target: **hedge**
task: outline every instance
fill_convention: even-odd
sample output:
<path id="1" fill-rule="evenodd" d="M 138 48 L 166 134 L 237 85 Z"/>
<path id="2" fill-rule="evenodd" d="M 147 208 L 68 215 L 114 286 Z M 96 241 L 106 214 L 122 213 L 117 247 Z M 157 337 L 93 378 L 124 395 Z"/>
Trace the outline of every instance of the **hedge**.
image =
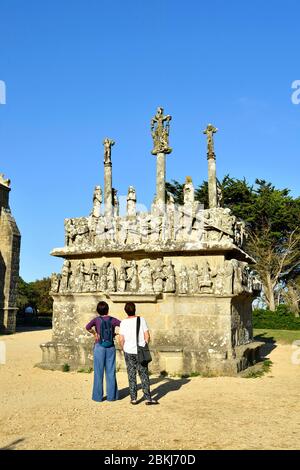
<path id="1" fill-rule="evenodd" d="M 300 330 L 300 318 L 294 316 L 293 312 L 290 312 L 287 306 L 282 304 L 277 307 L 275 313 L 269 310 L 263 309 L 253 309 L 253 327 L 260 329 L 267 329 Z"/>

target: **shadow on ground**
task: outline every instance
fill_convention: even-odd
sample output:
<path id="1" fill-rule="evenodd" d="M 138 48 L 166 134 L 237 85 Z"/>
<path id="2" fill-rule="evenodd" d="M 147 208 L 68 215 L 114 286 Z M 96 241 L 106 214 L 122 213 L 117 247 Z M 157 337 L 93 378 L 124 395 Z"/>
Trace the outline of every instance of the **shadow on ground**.
<path id="1" fill-rule="evenodd" d="M 50 326 L 34 326 L 30 325 L 28 326 L 24 325 L 20 326 L 22 325 L 16 327 L 16 334 L 19 333 L 35 331 L 51 330 L 52 327 Z"/>
<path id="2" fill-rule="evenodd" d="M 0 450 L 15 450 L 18 444 L 24 441 L 26 439 L 22 438 L 20 439 L 18 439 L 5 446 L 0 448 Z"/>
<path id="3" fill-rule="evenodd" d="M 180 389 L 184 385 L 190 382 L 190 379 L 185 378 L 173 379 L 161 376 L 154 379 L 150 379 L 151 391 L 151 395 L 153 399 L 158 401 L 163 397 L 169 393 L 174 392 Z M 121 400 L 129 396 L 129 387 L 119 390 L 119 399 Z M 141 384 L 138 384 L 138 390 L 141 390 Z M 138 402 L 139 403 L 145 400 L 141 398 Z M 158 385 L 156 388 L 153 386 Z"/>
<path id="4" fill-rule="evenodd" d="M 263 333 L 256 335 L 254 338 L 255 341 L 263 342 L 264 343 L 260 350 L 260 351 L 262 358 L 264 358 L 270 354 L 277 346 L 276 341 L 273 336 L 269 336 L 268 333 Z"/>

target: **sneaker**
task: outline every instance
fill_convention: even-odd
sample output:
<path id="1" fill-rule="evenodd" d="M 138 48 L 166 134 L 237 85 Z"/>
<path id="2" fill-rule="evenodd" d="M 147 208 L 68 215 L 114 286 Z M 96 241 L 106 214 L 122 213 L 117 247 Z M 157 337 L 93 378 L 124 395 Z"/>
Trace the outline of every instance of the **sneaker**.
<path id="1" fill-rule="evenodd" d="M 136 405 L 137 404 L 137 400 L 132 400 L 130 402 L 132 405 Z"/>
<path id="2" fill-rule="evenodd" d="M 154 400 L 150 400 L 152 401 L 146 401 L 145 404 L 148 405 L 157 405 L 160 403 Z"/>

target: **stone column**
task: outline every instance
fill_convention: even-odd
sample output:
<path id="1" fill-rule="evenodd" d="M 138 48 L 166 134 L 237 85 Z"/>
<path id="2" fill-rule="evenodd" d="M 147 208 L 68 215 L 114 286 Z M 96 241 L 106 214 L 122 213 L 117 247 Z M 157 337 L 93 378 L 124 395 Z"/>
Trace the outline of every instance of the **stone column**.
<path id="1" fill-rule="evenodd" d="M 217 189 L 216 168 L 216 161 L 215 154 L 212 154 L 208 153 L 208 188 L 209 204 L 209 208 L 216 208 L 217 206 Z"/>
<path id="2" fill-rule="evenodd" d="M 157 156 L 156 180 L 156 204 L 162 207 L 164 207 L 164 206 L 166 202 L 165 193 L 166 171 L 166 157 L 165 153 L 158 153 Z"/>
<path id="3" fill-rule="evenodd" d="M 112 216 L 113 212 L 113 201 L 112 180 L 112 164 L 111 162 L 109 163 L 104 163 L 104 195 L 105 215 L 108 216 Z"/>
<path id="4" fill-rule="evenodd" d="M 105 215 L 113 217 L 113 198 L 112 177 L 112 171 L 111 152 L 111 148 L 115 143 L 114 141 L 106 137 L 103 142 L 104 148 L 104 195 Z"/>
<path id="5" fill-rule="evenodd" d="M 213 135 L 219 130 L 211 124 L 208 124 L 207 128 L 203 132 L 207 137 L 207 148 L 208 170 L 208 181 L 209 203 L 209 209 L 218 207 L 217 200 L 217 190 L 216 167 L 216 161 L 214 149 L 214 142 Z"/>

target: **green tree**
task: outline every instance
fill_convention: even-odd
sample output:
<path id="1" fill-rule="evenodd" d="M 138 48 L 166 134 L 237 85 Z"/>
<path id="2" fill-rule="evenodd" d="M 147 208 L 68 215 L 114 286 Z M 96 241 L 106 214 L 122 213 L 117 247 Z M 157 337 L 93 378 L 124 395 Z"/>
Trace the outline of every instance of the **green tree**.
<path id="1" fill-rule="evenodd" d="M 19 309 L 23 309 L 29 305 L 37 309 L 41 313 L 52 313 L 53 301 L 49 294 L 51 283 L 50 278 L 45 278 L 31 282 L 27 283 L 20 277 L 19 279 L 18 288 L 17 305 Z"/>
<path id="2" fill-rule="evenodd" d="M 250 235 L 247 248 L 257 261 L 256 269 L 261 276 L 267 305 L 270 310 L 275 311 L 275 292 L 278 287 L 279 283 L 287 289 L 291 286 L 290 280 L 294 278 L 300 267 L 300 241 L 299 237 L 300 225 L 300 198 L 293 198 L 290 194 L 290 190 L 286 188 L 282 190 L 275 188 L 272 184 L 261 179 L 256 179 L 255 184 L 251 186 L 245 179 L 235 179 L 227 175 L 219 183 L 223 196 L 223 206 L 231 209 L 233 214 L 246 222 Z M 175 180 L 167 184 L 167 191 L 174 195 L 175 202 L 182 204 L 183 198 L 183 189 L 184 185 Z M 208 207 L 208 183 L 205 181 L 195 189 L 195 198 Z"/>

